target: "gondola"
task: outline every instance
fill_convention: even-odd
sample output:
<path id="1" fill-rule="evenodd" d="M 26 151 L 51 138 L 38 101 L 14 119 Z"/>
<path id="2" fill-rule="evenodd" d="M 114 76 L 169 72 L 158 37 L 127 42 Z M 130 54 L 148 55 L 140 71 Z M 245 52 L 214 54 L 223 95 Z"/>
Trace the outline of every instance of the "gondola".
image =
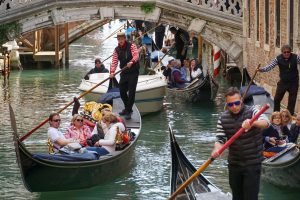
<path id="1" fill-rule="evenodd" d="M 171 194 L 175 192 L 177 188 L 183 184 L 195 171 L 196 173 L 196 169 L 189 161 L 181 150 L 176 140 L 173 132 L 171 127 L 169 126 L 170 141 L 171 153 L 172 157 L 171 180 Z M 231 199 L 231 195 L 223 193 L 220 189 L 209 181 L 204 175 L 200 174 L 197 178 L 192 181 L 183 191 L 183 192 L 177 195 L 176 199 L 179 200 L 184 199 L 188 199 L 193 200 L 191 199 L 206 200 L 217 199 L 227 200 Z"/>
<path id="2" fill-rule="evenodd" d="M 292 144 L 288 143 L 288 147 L 274 156 L 270 158 L 266 159 L 262 162 L 262 179 L 274 185 L 283 187 L 296 188 L 300 189 L 300 153 L 299 146 Z M 267 103 L 271 105 L 269 109 L 264 113 L 268 116 L 272 115 L 273 109 L 273 101 L 270 96 L 268 92 L 264 91 L 264 89 L 255 85 L 251 85 L 247 96 L 245 99 L 245 104 L 252 105 L 263 105 Z"/>
<path id="3" fill-rule="evenodd" d="M 168 98 L 175 99 L 180 101 L 193 102 L 197 102 L 205 100 L 213 100 L 216 96 L 217 91 L 218 89 L 218 85 L 213 78 L 208 72 L 204 78 L 205 79 L 197 78 L 184 88 L 178 89 L 180 88 L 169 88 L 169 86 L 166 90 L 166 95 Z"/>
<path id="4" fill-rule="evenodd" d="M 284 150 L 272 157 L 264 160 L 262 164 L 262 179 L 274 185 L 284 187 L 300 189 L 300 153 L 299 146 L 298 146 L 294 144 L 289 144 L 289 146 Z"/>
<path id="5" fill-rule="evenodd" d="M 10 114 L 13 131 L 13 135 L 14 143 L 18 166 L 19 166 L 24 185 L 28 191 L 33 192 L 58 191 L 62 191 L 89 188 L 114 179 L 128 170 L 132 162 L 131 158 L 137 141 L 139 137 L 141 128 L 141 118 L 137 108 L 134 105 L 133 110 L 132 119 L 125 121 L 127 128 L 131 130 L 135 136 L 128 146 L 122 150 L 116 151 L 115 153 L 102 156 L 98 159 L 94 159 L 90 157 L 84 157 L 78 156 L 81 161 L 75 160 L 73 155 L 57 155 L 38 153 L 33 153 L 29 152 L 23 142 L 20 141 L 17 131 L 15 119 L 13 111 L 10 105 Z M 113 99 L 113 112 L 118 113 L 121 109 L 123 105 L 121 99 Z"/>

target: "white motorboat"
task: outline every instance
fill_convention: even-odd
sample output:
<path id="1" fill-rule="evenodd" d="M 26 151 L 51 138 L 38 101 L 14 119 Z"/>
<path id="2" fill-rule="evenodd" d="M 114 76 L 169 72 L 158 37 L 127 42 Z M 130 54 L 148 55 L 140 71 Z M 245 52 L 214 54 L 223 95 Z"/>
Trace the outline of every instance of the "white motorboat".
<path id="1" fill-rule="evenodd" d="M 139 75 L 137 87 L 136 92 L 135 103 L 142 116 L 148 113 L 156 112 L 162 109 L 163 105 L 163 101 L 165 94 L 165 89 L 167 84 L 163 76 L 159 74 L 153 75 Z M 109 73 L 97 73 L 95 74 L 91 74 L 89 80 L 82 79 L 82 81 L 78 89 L 84 91 L 88 90 L 105 79 L 109 77 Z M 91 101 L 97 101 L 100 97 L 102 95 L 106 93 L 109 85 L 109 81 L 106 81 L 101 85 L 96 88 L 85 96 L 86 100 Z"/>

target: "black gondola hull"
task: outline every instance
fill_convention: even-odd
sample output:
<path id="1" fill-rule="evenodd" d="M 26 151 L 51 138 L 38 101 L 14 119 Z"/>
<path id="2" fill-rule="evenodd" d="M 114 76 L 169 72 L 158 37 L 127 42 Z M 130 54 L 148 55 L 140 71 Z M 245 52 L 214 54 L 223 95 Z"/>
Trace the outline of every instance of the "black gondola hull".
<path id="1" fill-rule="evenodd" d="M 114 179 L 118 177 L 128 170 L 132 163 L 133 145 L 120 155 L 97 161 L 88 161 L 75 163 L 53 162 L 46 160 L 34 159 L 19 142 L 19 157 L 18 161 L 23 175 L 24 186 L 31 192 L 60 191 L 79 189 L 92 187 Z"/>
<path id="2" fill-rule="evenodd" d="M 30 192 L 62 191 L 81 189 L 88 188 L 95 186 L 114 179 L 121 176 L 123 174 L 129 169 L 132 164 L 135 145 L 139 137 L 141 128 L 141 117 L 136 106 L 133 106 L 132 120 L 125 120 L 127 127 L 131 129 L 135 136 L 134 138 L 126 148 L 108 155 L 102 156 L 97 160 L 81 161 L 60 161 L 52 159 L 52 157 L 48 159 L 44 159 L 38 156 L 42 154 L 33 154 L 27 150 L 23 143 L 20 140 L 16 132 L 16 128 L 14 115 L 11 107 L 10 110 L 13 132 L 14 143 L 18 166 L 19 166 L 24 185 Z M 120 99 L 114 99 L 114 105 L 113 110 L 115 113 L 121 111 L 123 105 Z"/>
<path id="3" fill-rule="evenodd" d="M 299 148 L 295 145 L 288 150 L 284 150 L 277 155 L 268 159 L 264 160 L 262 163 L 262 179 L 265 181 L 277 186 L 283 187 L 296 188 L 300 188 L 300 157 Z M 249 96 L 249 98 L 244 101 L 245 104 L 252 105 L 258 105 L 262 106 L 267 103 L 271 105 L 269 109 L 264 113 L 268 116 L 272 116 L 271 115 L 273 111 L 273 107 L 274 103 L 270 96 L 267 92 L 263 94 L 254 94 Z M 248 92 L 250 94 L 252 93 L 251 89 L 252 87 L 257 88 L 256 84 L 251 86 Z M 250 76 L 247 73 L 246 76 Z"/>
<path id="4" fill-rule="evenodd" d="M 196 172 L 196 169 L 189 161 L 181 150 L 176 140 L 171 127 L 169 127 L 170 139 L 170 143 L 172 159 L 171 178 L 171 195 L 190 177 Z M 176 200 L 187 199 L 192 199 L 196 200 L 198 196 L 201 199 L 218 199 L 227 200 L 231 199 L 231 195 L 225 194 L 217 187 L 210 182 L 204 175 L 201 174 L 195 178 L 181 193 L 177 195 Z"/>
<path id="5" fill-rule="evenodd" d="M 208 73 L 204 79 L 204 80 L 197 79 L 199 80 L 193 82 L 187 87 L 182 89 L 174 88 L 167 88 L 166 91 L 166 97 L 181 101 L 192 102 L 199 102 L 205 100 L 213 100 L 216 96 L 217 91 L 218 89 L 218 85 Z"/>
<path id="6" fill-rule="evenodd" d="M 282 152 L 275 156 L 265 160 L 262 164 L 262 179 L 274 185 L 283 187 L 294 188 L 300 189 L 300 152 L 298 146 L 294 146 L 286 152 Z"/>

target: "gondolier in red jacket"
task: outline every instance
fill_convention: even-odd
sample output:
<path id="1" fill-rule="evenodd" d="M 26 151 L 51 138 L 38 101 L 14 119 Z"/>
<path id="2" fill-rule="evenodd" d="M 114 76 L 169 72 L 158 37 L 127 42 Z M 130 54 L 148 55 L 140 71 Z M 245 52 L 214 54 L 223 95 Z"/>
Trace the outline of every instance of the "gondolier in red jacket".
<path id="1" fill-rule="evenodd" d="M 131 119 L 132 109 L 135 99 L 136 88 L 138 80 L 139 70 L 139 62 L 138 64 L 139 54 L 136 45 L 126 41 L 125 33 L 119 32 L 117 35 L 118 45 L 115 49 L 112 58 L 112 63 L 110 67 L 110 77 L 113 78 L 119 61 L 120 63 L 120 68 L 128 67 L 129 68 L 121 72 L 120 76 L 119 87 L 120 91 L 120 95 L 125 107 L 119 114 L 121 115 L 125 115 L 125 119 L 127 120 Z"/>

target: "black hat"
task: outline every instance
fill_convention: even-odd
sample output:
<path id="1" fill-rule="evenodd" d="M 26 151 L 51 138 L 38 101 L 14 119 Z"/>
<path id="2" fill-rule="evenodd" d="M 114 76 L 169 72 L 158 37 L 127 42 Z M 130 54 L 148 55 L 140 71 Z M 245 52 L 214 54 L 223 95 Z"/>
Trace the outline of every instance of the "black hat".
<path id="1" fill-rule="evenodd" d="M 172 31 L 176 31 L 178 30 L 174 27 L 170 27 L 170 29 L 168 30 Z"/>
<path id="2" fill-rule="evenodd" d="M 102 61 L 98 58 L 95 59 L 95 64 L 99 62 L 100 64 L 101 62 Z"/>

